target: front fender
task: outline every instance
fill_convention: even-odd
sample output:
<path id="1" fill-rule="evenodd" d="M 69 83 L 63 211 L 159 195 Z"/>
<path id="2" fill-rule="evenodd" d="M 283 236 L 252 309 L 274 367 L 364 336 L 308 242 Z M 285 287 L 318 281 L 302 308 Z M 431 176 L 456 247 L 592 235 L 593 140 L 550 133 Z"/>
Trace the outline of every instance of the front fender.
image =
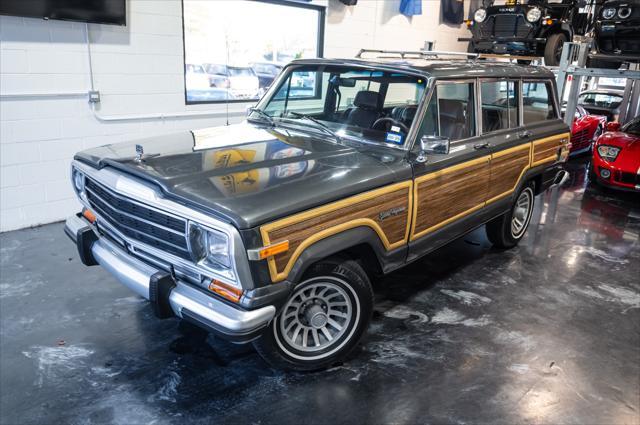
<path id="1" fill-rule="evenodd" d="M 352 228 L 326 238 L 319 240 L 305 249 L 295 262 L 287 278 L 288 281 L 296 283 L 300 281 L 307 270 L 311 265 L 323 259 L 360 245 L 366 245 L 371 249 L 380 268 L 384 270 L 387 263 L 386 258 L 388 254 L 385 249 L 383 244 L 378 235 L 372 228 L 365 226 L 361 226 Z"/>

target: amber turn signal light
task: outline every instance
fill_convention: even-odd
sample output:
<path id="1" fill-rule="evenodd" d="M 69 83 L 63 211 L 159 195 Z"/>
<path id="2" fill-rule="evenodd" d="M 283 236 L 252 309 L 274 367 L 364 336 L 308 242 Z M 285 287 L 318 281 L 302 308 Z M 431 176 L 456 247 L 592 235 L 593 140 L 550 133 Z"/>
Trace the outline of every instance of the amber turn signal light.
<path id="1" fill-rule="evenodd" d="M 96 220 L 96 217 L 94 213 L 90 210 L 86 208 L 84 208 L 82 212 L 83 217 L 85 217 L 89 222 L 93 224 Z"/>
<path id="2" fill-rule="evenodd" d="M 253 261 L 263 260 L 269 257 L 285 252 L 289 250 L 289 241 L 288 240 L 280 242 L 265 247 L 247 250 L 248 258 Z"/>
<path id="3" fill-rule="evenodd" d="M 209 285 L 209 289 L 213 292 L 223 297 L 224 298 L 234 302 L 238 302 L 242 295 L 242 290 L 230 285 L 215 279 L 213 279 Z"/>
<path id="4" fill-rule="evenodd" d="M 280 242 L 276 244 L 270 245 L 259 250 L 259 256 L 261 260 L 289 250 L 289 242 L 287 239 L 286 241 Z"/>

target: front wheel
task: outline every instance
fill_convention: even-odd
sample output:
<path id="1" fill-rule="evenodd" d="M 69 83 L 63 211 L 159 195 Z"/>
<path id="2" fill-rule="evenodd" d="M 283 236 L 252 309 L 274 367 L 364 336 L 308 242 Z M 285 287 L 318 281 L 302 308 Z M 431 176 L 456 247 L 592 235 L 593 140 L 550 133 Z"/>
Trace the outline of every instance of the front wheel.
<path id="1" fill-rule="evenodd" d="M 522 188 L 515 200 L 510 211 L 494 219 L 486 224 L 486 231 L 488 239 L 495 247 L 502 248 L 511 248 L 517 245 L 524 235 L 528 227 L 532 215 L 535 198 L 533 182 L 530 182 Z"/>
<path id="2" fill-rule="evenodd" d="M 335 258 L 326 260 L 315 265 L 302 282 L 294 288 L 291 295 L 278 315 L 271 323 L 260 338 L 254 342 L 254 346 L 260 355 L 271 365 L 277 368 L 301 371 L 308 371 L 326 368 L 345 358 L 358 343 L 366 330 L 373 310 L 373 293 L 368 277 L 360 265 L 354 261 Z"/>
<path id="3" fill-rule="evenodd" d="M 547 38 L 547 42 L 544 49 L 544 60 L 546 66 L 557 66 L 559 65 L 563 47 L 564 44 L 567 40 L 567 36 L 563 33 L 554 33 Z"/>

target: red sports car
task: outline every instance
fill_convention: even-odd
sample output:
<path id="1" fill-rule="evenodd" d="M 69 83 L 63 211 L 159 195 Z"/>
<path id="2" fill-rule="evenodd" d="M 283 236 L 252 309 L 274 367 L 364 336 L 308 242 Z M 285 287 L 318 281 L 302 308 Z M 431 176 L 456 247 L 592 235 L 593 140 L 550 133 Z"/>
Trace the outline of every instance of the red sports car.
<path id="1" fill-rule="evenodd" d="M 593 154 L 589 174 L 591 180 L 611 187 L 640 192 L 640 115 L 623 126 L 618 123 L 608 123 L 604 134 L 598 138 L 594 145 Z"/>
<path id="2" fill-rule="evenodd" d="M 603 133 L 607 120 L 606 116 L 596 115 L 591 115 L 582 107 L 578 105 L 576 109 L 575 116 L 572 126 L 571 135 L 571 143 L 570 154 L 577 154 L 589 151 L 594 141 Z"/>

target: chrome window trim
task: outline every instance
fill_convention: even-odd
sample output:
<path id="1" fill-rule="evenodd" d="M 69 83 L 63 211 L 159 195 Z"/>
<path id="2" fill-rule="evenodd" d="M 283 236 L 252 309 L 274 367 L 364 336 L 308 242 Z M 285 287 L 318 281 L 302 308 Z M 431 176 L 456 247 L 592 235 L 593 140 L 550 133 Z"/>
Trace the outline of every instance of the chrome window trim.
<path id="1" fill-rule="evenodd" d="M 150 184 L 134 177 L 120 173 L 109 167 L 98 170 L 74 159 L 72 166 L 118 195 L 127 197 L 132 202 L 140 205 L 180 219 L 192 221 L 202 225 L 225 233 L 229 239 L 232 269 L 235 278 L 231 279 L 227 276 L 199 266 L 194 263 L 157 249 L 123 235 L 98 214 L 98 227 L 103 226 L 127 243 L 162 260 L 167 259 L 168 264 L 178 265 L 200 275 L 215 278 L 227 283 L 247 289 L 252 289 L 254 286 L 244 245 L 237 229 L 229 223 L 221 221 L 203 213 L 162 197 L 159 191 Z M 85 197 L 79 196 L 80 202 L 87 208 L 92 208 Z"/>

